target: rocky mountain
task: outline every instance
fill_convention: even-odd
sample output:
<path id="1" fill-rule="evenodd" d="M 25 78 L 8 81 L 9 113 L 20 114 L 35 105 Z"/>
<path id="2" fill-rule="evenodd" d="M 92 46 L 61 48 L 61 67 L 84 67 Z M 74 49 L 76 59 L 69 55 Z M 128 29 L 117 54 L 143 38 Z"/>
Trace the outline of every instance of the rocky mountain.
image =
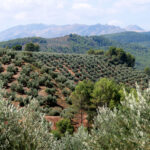
<path id="1" fill-rule="evenodd" d="M 140 32 L 144 32 L 146 31 L 142 28 L 136 25 L 130 25 L 126 27 L 127 32 L 128 31 Z"/>
<path id="2" fill-rule="evenodd" d="M 53 25 L 35 24 L 31 24 L 29 25 L 21 25 L 10 28 L 4 31 L 0 32 L 0 41 L 5 41 L 18 38 L 31 37 L 36 37 L 51 38 L 63 36 L 68 35 L 72 33 L 77 34 L 83 36 L 99 35 L 106 34 L 118 33 L 126 31 L 126 30 L 116 26 L 108 25 L 103 25 L 99 24 L 93 25 L 83 25 L 79 24 L 69 25 Z"/>

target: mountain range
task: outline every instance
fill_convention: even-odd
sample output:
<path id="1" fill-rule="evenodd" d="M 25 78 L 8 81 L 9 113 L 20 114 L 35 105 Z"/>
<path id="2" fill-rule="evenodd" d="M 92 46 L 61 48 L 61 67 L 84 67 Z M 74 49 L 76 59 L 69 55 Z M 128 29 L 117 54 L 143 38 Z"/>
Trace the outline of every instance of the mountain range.
<path id="1" fill-rule="evenodd" d="M 54 25 L 36 24 L 31 24 L 27 25 L 21 25 L 10 28 L 1 32 L 0 33 L 0 41 L 5 41 L 14 39 L 18 38 L 31 37 L 38 37 L 49 38 L 53 38 L 68 35 L 72 33 L 77 34 L 83 36 L 103 35 L 107 34 L 118 33 L 127 31 L 144 32 L 144 31 L 145 30 L 140 27 L 135 25 L 131 25 L 125 28 L 121 28 L 117 26 L 109 25 L 95 24 L 97 25 L 84 25 L 80 24 L 66 25 Z"/>

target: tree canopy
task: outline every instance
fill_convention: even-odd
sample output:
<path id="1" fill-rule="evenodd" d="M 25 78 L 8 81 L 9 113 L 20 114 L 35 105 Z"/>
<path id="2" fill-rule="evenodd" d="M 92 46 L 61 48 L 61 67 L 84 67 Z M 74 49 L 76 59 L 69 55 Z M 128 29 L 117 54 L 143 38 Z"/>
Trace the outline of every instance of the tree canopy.
<path id="1" fill-rule="evenodd" d="M 114 61 L 118 61 L 122 64 L 127 64 L 128 67 L 134 67 L 135 63 L 135 57 L 133 56 L 129 53 L 125 52 L 122 48 L 110 47 L 108 51 L 106 53 L 107 56 L 111 56 L 114 60 Z"/>
<path id="2" fill-rule="evenodd" d="M 93 94 L 92 92 L 93 99 L 93 103 L 97 106 L 110 106 L 108 107 L 112 108 L 119 103 L 121 98 L 121 94 L 119 93 L 120 87 L 115 81 L 105 78 L 100 79 L 98 82 L 97 81 L 94 87 Z"/>
<path id="3" fill-rule="evenodd" d="M 22 46 L 21 45 L 17 45 L 12 47 L 14 49 L 12 50 L 21 51 L 22 50 Z"/>
<path id="4" fill-rule="evenodd" d="M 92 82 L 89 80 L 85 80 L 81 82 L 79 82 L 79 83 L 76 87 L 74 92 L 72 93 L 71 97 L 73 106 L 80 111 L 81 111 L 81 123 L 82 121 L 82 110 L 88 110 L 88 108 L 90 105 L 91 94 L 93 90 L 94 86 L 93 82 Z"/>
<path id="5" fill-rule="evenodd" d="M 30 43 L 29 43 L 25 45 L 25 51 L 39 51 L 40 47 L 38 44 Z"/>
<path id="6" fill-rule="evenodd" d="M 150 68 L 149 67 L 145 67 L 144 72 L 148 75 L 150 76 Z"/>

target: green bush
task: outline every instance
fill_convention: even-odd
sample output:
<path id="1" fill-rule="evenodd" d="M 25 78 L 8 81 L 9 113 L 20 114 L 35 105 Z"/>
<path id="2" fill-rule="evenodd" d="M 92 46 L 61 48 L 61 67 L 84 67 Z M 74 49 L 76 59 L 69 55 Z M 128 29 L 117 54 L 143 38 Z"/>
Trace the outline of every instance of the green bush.
<path id="1" fill-rule="evenodd" d="M 57 104 L 56 97 L 51 95 L 48 95 L 45 102 L 47 102 L 45 103 L 51 107 L 58 105 Z"/>
<path id="2" fill-rule="evenodd" d="M 12 50 L 21 51 L 22 50 L 22 46 L 20 45 L 16 45 L 12 47 L 14 49 Z"/>
<path id="3" fill-rule="evenodd" d="M 35 51 L 39 51 L 40 47 L 38 44 L 30 43 L 29 43 L 25 45 L 25 51 L 32 51 L 30 52 Z"/>
<path id="4" fill-rule="evenodd" d="M 18 79 L 17 79 L 19 83 L 26 87 L 28 84 L 30 78 L 26 75 L 25 74 L 21 74 Z"/>
<path id="5" fill-rule="evenodd" d="M 7 68 L 7 72 L 13 72 L 15 75 L 18 71 L 18 68 L 17 68 L 13 65 L 9 65 Z"/>
<path id="6" fill-rule="evenodd" d="M 13 63 L 15 64 L 15 66 L 21 67 L 23 62 L 23 60 L 21 59 L 16 59 L 14 61 L 13 59 Z"/>
<path id="7" fill-rule="evenodd" d="M 62 92 L 65 97 L 69 96 L 70 94 L 70 93 L 67 89 L 63 89 Z"/>
<path id="8" fill-rule="evenodd" d="M 23 86 L 20 84 L 19 83 L 16 87 L 16 92 L 21 93 L 19 94 L 24 94 L 25 91 L 24 90 Z"/>
<path id="9" fill-rule="evenodd" d="M 36 89 L 30 89 L 27 93 L 29 96 L 36 97 L 38 96 L 38 90 Z"/>
<path id="10" fill-rule="evenodd" d="M 4 67 L 3 69 L 2 64 L 0 64 L 0 73 L 4 71 Z"/>
<path id="11" fill-rule="evenodd" d="M 10 104 L 8 101 L 1 99 L 0 102 L 0 115 L 1 113 L 0 122 L 0 135 L 1 133 L 0 140 L 0 149 L 7 150 L 39 150 L 44 148 L 44 150 L 53 149 L 54 147 L 54 141 L 55 141 L 53 137 L 49 132 L 50 132 L 50 123 L 46 122 L 43 119 L 43 115 L 39 114 L 38 110 L 37 112 L 38 105 L 36 101 L 32 101 L 31 104 L 26 107 L 26 109 L 19 109 Z M 47 143 L 47 139 L 49 142 L 51 143 Z"/>
<path id="12" fill-rule="evenodd" d="M 60 108 L 54 108 L 50 110 L 47 114 L 47 115 L 54 116 L 60 116 L 60 115 L 62 111 L 62 109 Z"/>
<path id="13" fill-rule="evenodd" d="M 49 88 L 53 88 L 54 84 L 49 80 L 46 80 L 45 82 L 45 86 Z"/>
<path id="14" fill-rule="evenodd" d="M 11 60 L 11 57 L 7 55 L 6 55 L 2 57 L 1 60 L 2 64 L 10 64 Z"/>
<path id="15" fill-rule="evenodd" d="M 39 81 L 37 80 L 33 80 L 35 79 L 31 80 L 32 81 L 28 82 L 27 86 L 28 88 L 39 89 Z"/>
<path id="16" fill-rule="evenodd" d="M 64 136 L 66 132 L 70 134 L 73 134 L 74 128 L 71 124 L 71 121 L 68 119 L 64 119 L 59 121 L 56 123 L 57 130 L 58 132 L 56 133 L 60 133 L 61 136 Z"/>
<path id="17" fill-rule="evenodd" d="M 16 91 L 17 88 L 17 84 L 16 83 L 12 83 L 10 88 L 11 88 L 12 91 Z"/>
<path id="18" fill-rule="evenodd" d="M 55 88 L 46 88 L 45 92 L 48 94 L 50 94 L 54 95 L 56 90 Z"/>

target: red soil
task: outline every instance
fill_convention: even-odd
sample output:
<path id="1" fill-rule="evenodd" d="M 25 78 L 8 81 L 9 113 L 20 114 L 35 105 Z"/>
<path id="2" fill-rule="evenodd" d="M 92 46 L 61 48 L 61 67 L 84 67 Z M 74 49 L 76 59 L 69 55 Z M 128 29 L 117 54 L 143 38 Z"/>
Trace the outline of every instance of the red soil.
<path id="1" fill-rule="evenodd" d="M 45 116 L 45 119 L 50 122 L 52 123 L 52 130 L 56 130 L 56 124 L 59 120 L 63 119 L 59 116 Z"/>
<path id="2" fill-rule="evenodd" d="M 87 114 L 86 113 L 83 113 L 83 115 L 82 115 L 82 121 L 81 121 L 81 114 L 80 113 L 75 115 L 75 117 L 72 119 L 72 124 L 74 127 L 76 132 L 77 130 L 82 124 L 84 127 L 88 127 L 88 120 L 87 120 Z M 82 123 L 81 123 L 82 122 Z"/>
<path id="3" fill-rule="evenodd" d="M 41 96 L 45 96 L 45 98 L 48 94 L 45 92 L 46 88 L 45 86 L 40 86 L 39 95 Z"/>

